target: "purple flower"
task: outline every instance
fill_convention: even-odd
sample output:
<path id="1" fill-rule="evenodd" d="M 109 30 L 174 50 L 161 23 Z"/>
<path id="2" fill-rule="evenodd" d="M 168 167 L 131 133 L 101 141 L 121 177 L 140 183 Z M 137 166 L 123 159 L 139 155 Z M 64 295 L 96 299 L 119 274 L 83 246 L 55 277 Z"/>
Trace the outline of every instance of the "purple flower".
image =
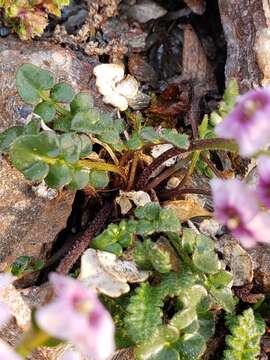
<path id="1" fill-rule="evenodd" d="M 257 161 L 257 170 L 259 178 L 257 188 L 259 197 L 261 201 L 266 207 L 270 208 L 270 158 L 266 156 L 260 156 Z"/>
<path id="2" fill-rule="evenodd" d="M 260 211 L 257 197 L 255 192 L 239 180 L 227 180 L 213 179 L 211 183 L 215 208 L 215 215 L 218 221 L 223 224 L 226 225 L 233 235 L 240 240 L 243 245 L 248 248 L 253 246 L 258 242 L 270 242 L 270 214 L 261 212 Z"/>
<path id="3" fill-rule="evenodd" d="M 0 359 L 3 360 L 22 360 L 22 358 L 17 354 L 13 350 L 13 349 L 4 342 L 1 339 L 0 341 Z"/>
<path id="4" fill-rule="evenodd" d="M 74 351 L 68 351 L 66 352 L 65 352 L 63 356 L 62 355 L 61 360 L 81 360 L 81 357 L 79 353 Z"/>
<path id="5" fill-rule="evenodd" d="M 10 274 L 6 273 L 1 273 L 0 276 L 0 328 L 9 320 L 10 316 L 11 316 L 8 308 L 1 300 L 1 295 L 2 291 L 12 283 L 13 279 L 13 278 Z M 1 360 L 1 356 L 0 358 Z"/>
<path id="6" fill-rule="evenodd" d="M 247 157 L 252 155 L 270 142 L 270 88 L 266 88 L 262 89 L 250 91 L 246 94 L 240 97 L 238 103 L 235 108 L 216 128 L 216 133 L 223 138 L 229 139 L 233 139 L 239 144 L 239 153 L 243 156 Z"/>
<path id="7" fill-rule="evenodd" d="M 111 317 L 99 300 L 94 292 L 82 285 L 79 281 L 53 273 L 50 275 L 50 279 L 55 289 L 57 296 L 54 301 L 38 310 L 36 314 L 36 319 L 39 326 L 51 335 L 60 339 L 66 340 L 72 343 L 81 351 L 83 355 L 92 359 L 99 360 L 108 359 L 112 354 L 114 350 L 114 326 Z"/>

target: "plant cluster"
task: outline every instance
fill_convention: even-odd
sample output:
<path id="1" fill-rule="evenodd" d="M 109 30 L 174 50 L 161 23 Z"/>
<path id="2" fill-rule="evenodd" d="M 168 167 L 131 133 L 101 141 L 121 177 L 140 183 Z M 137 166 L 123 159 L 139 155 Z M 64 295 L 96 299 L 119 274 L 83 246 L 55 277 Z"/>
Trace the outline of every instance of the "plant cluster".
<path id="1" fill-rule="evenodd" d="M 150 203 L 135 210 L 134 214 L 137 219 L 131 220 L 133 232 L 134 259 L 140 269 L 152 270 L 152 281 L 143 283 L 127 296 L 114 300 L 106 298 L 104 301 L 113 314 L 116 325 L 116 343 L 121 346 L 125 344 L 136 346 L 136 359 L 199 359 L 206 350 L 206 343 L 214 333 L 215 325 L 214 310 L 223 309 L 229 313 L 234 312 L 235 300 L 231 291 L 232 276 L 229 272 L 224 270 L 214 248 L 214 242 L 209 237 L 197 234 L 185 227 L 181 236 L 179 236 L 180 224 L 172 210 L 160 208 L 158 204 Z M 103 249 L 103 236 L 108 234 L 109 227 L 94 240 L 94 247 Z M 168 317 L 165 309 L 173 303 L 175 311 Z M 162 233 L 163 246 L 159 246 L 159 238 Z"/>
<path id="2" fill-rule="evenodd" d="M 60 262 L 57 271 L 66 275 L 88 246 L 98 250 L 115 254 L 115 258 L 126 255 L 131 256 L 139 270 L 147 270 L 148 279 L 138 285 L 132 285 L 130 292 L 117 298 L 102 297 L 103 305 L 91 290 L 87 289 L 77 280 L 53 274 L 50 279 L 57 295 L 52 302 L 36 310 L 32 328 L 16 349 L 19 356 L 5 344 L 0 342 L 0 347 L 10 360 L 18 360 L 28 356 L 35 347 L 42 345 L 54 345 L 62 341 L 69 341 L 79 349 L 84 356 L 99 360 L 107 359 L 114 350 L 114 328 L 111 315 L 115 324 L 115 340 L 117 348 L 134 347 L 137 360 L 193 360 L 202 358 L 207 348 L 207 343 L 215 333 L 216 313 L 226 312 L 227 324 L 231 334 L 226 337 L 225 359 L 255 359 L 259 351 L 260 338 L 264 331 L 264 321 L 250 308 L 236 317 L 236 301 L 232 291 L 233 278 L 216 253 L 214 241 L 209 237 L 193 231 L 180 222 L 174 211 L 160 206 L 158 202 L 150 202 L 127 212 L 125 217 L 107 225 L 113 206 L 112 201 L 106 201 L 82 236 L 77 237 L 67 256 Z M 147 191 L 169 177 L 180 168 L 188 165 L 186 177 L 196 169 L 206 173 L 206 168 L 200 165 L 209 163 L 210 151 L 216 150 L 239 151 L 242 156 L 255 155 L 258 159 L 258 185 L 255 191 L 239 180 L 211 179 L 216 216 L 220 223 L 225 224 L 245 247 L 252 246 L 258 242 L 269 242 L 270 216 L 266 209 L 270 207 L 269 189 L 270 183 L 270 166 L 269 151 L 260 149 L 269 143 L 270 135 L 269 119 L 270 111 L 270 89 L 262 89 L 243 95 L 235 107 L 235 97 L 238 92 L 235 82 L 230 83 L 220 107 L 216 112 L 205 118 L 199 128 L 199 139 L 193 140 L 173 129 L 162 129 L 146 126 L 138 116 L 130 127 L 123 119 L 116 119 L 96 108 L 89 92 L 76 93 L 71 86 L 63 82 L 57 83 L 50 72 L 30 64 L 23 64 L 18 70 L 16 77 L 17 89 L 22 99 L 33 106 L 33 118 L 23 126 L 14 126 L 0 134 L 0 152 L 8 156 L 12 164 L 31 182 L 45 182 L 48 186 L 58 189 L 66 187 L 72 190 L 88 188 L 101 189 L 106 187 L 118 176 L 120 186 L 129 191 L 134 188 Z M 10 272 L 19 277 L 42 268 L 43 264 L 27 256 L 22 256 L 16 260 Z M 135 186 L 135 177 L 138 173 L 137 165 L 147 149 L 164 143 L 172 146 L 142 169 Z M 179 155 L 185 155 L 155 179 L 151 178 L 164 162 Z M 0 278 L 0 300 L 2 290 L 13 280 L 4 276 Z M 0 303 L 0 317 L 8 313 Z M 215 131 L 224 138 L 216 138 Z M 110 173 L 114 173 L 114 179 L 109 178 Z M 95 149 L 103 149 L 97 155 Z"/>
<path id="3" fill-rule="evenodd" d="M 13 1 L 9 0 L 0 0 L 0 10 L 2 7 L 4 14 L 4 18 L 7 23 L 19 36 L 23 40 L 27 40 L 36 36 L 41 36 L 41 35 L 48 24 L 48 16 L 49 14 L 57 16 L 61 16 L 61 8 L 65 6 L 69 5 L 69 0 L 45 0 L 47 1 L 39 0 L 17 0 Z"/>

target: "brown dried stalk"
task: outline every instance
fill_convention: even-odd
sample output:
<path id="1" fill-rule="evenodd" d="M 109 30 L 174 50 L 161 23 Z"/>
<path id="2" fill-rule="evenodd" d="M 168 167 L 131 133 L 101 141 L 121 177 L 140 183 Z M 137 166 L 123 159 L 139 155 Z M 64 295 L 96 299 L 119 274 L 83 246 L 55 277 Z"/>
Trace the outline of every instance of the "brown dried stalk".
<path id="1" fill-rule="evenodd" d="M 99 210 L 96 216 L 93 221 L 89 224 L 87 228 L 82 234 L 78 234 L 75 241 L 73 245 L 66 255 L 62 260 L 58 266 L 56 270 L 59 274 L 67 275 L 69 271 L 89 245 L 90 241 L 102 230 L 107 221 L 110 214 L 112 210 L 113 205 L 113 201 L 105 203 L 103 207 Z"/>
<path id="2" fill-rule="evenodd" d="M 196 188 L 179 188 L 179 185 L 177 188 L 169 190 L 162 192 L 161 191 L 158 195 L 159 200 L 166 200 L 175 199 L 182 195 L 187 194 L 196 194 L 208 196 L 211 196 L 211 191 L 206 189 Z"/>
<path id="3" fill-rule="evenodd" d="M 231 152 L 237 152 L 238 148 L 236 143 L 234 141 L 218 138 L 213 139 L 200 139 L 192 141 L 188 149 L 171 148 L 162 154 L 157 158 L 147 167 L 143 171 L 141 175 L 138 180 L 137 187 L 135 187 L 139 190 L 145 190 L 147 186 L 149 179 L 154 172 L 167 160 L 171 158 L 180 154 L 186 153 L 193 152 L 197 150 L 201 151 L 212 150 L 223 150 Z"/>

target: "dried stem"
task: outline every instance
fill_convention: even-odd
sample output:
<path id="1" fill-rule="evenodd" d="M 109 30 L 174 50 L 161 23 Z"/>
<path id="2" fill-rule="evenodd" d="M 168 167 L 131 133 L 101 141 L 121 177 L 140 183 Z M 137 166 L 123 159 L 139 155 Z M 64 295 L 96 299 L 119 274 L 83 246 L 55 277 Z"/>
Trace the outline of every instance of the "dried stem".
<path id="1" fill-rule="evenodd" d="M 109 216 L 112 210 L 113 204 L 112 200 L 104 204 L 104 206 L 100 209 L 95 218 L 88 226 L 86 230 L 81 234 L 78 235 L 73 245 L 67 254 L 62 260 L 58 266 L 56 270 L 59 273 L 64 275 L 68 274 L 69 271 L 89 245 L 90 241 L 100 232 L 106 223 Z"/>
<path id="2" fill-rule="evenodd" d="M 206 189 L 196 188 L 182 188 L 177 187 L 177 188 L 170 190 L 165 191 L 158 194 L 159 199 L 162 200 L 166 200 L 179 197 L 180 196 L 186 194 L 196 194 L 208 196 L 211 196 L 211 191 Z"/>
<path id="3" fill-rule="evenodd" d="M 130 174 L 126 191 L 130 191 L 133 187 L 136 173 L 137 166 L 138 164 L 139 156 L 138 152 L 135 152 L 134 155 L 130 172 Z"/>
<path id="4" fill-rule="evenodd" d="M 238 148 L 237 144 L 233 141 L 219 138 L 213 139 L 200 139 L 192 141 L 189 148 L 187 149 L 172 148 L 168 150 L 162 154 L 151 163 L 148 167 L 144 169 L 138 181 L 137 185 L 137 189 L 142 189 L 143 191 L 146 187 L 149 179 L 155 170 L 167 160 L 171 158 L 180 154 L 192 152 L 196 151 L 217 150 L 222 150 L 232 152 L 237 152 Z"/>

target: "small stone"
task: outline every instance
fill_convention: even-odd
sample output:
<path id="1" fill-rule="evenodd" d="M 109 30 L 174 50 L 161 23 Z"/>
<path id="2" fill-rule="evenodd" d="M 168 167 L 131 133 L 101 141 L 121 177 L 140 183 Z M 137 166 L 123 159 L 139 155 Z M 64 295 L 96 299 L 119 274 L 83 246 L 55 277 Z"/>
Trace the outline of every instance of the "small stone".
<path id="1" fill-rule="evenodd" d="M 166 10 L 155 2 L 151 0 L 141 0 L 143 1 L 138 1 L 135 5 L 131 6 L 128 11 L 128 16 L 132 17 L 132 18 L 140 23 L 145 23 L 153 19 L 157 19 L 165 15 L 167 12 Z"/>

